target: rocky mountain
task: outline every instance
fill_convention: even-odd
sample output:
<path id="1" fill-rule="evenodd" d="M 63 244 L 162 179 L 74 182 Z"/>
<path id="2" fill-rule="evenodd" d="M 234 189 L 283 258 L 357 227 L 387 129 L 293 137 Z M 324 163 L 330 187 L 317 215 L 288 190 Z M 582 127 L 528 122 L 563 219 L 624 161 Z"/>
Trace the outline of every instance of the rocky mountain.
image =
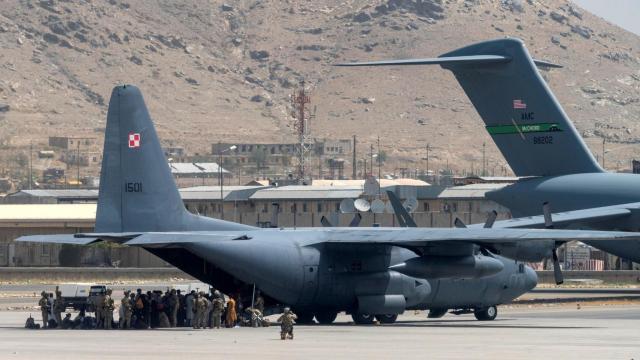
<path id="1" fill-rule="evenodd" d="M 429 143 L 432 168 L 447 164 L 459 171 L 479 168 L 485 142 L 490 171 L 501 175 L 504 161 L 484 131 L 482 122 L 451 74 L 436 67 L 413 68 L 351 69 L 331 67 L 332 62 L 434 56 L 472 42 L 507 36 L 523 38 L 533 55 L 565 66 L 543 74 L 595 154 L 602 153 L 602 138 L 607 140 L 607 168 L 628 168 L 640 138 L 640 127 L 635 120 L 640 114 L 639 38 L 563 0 L 538 1 L 534 0 L 327 0 L 323 1 L 255 0 L 8 0 L 0 5 L 0 168 L 14 170 L 25 164 L 16 153 L 27 151 L 30 143 L 43 149 L 50 135 L 102 137 L 109 94 L 115 83 L 137 84 L 143 91 L 161 137 L 166 145 L 184 146 L 190 153 L 208 154 L 214 142 L 294 142 L 290 103 L 291 91 L 304 79 L 317 114 L 310 124 L 312 136 L 320 138 L 347 138 L 357 134 L 362 151 L 379 138 L 390 159 L 384 169 L 420 167 Z"/>

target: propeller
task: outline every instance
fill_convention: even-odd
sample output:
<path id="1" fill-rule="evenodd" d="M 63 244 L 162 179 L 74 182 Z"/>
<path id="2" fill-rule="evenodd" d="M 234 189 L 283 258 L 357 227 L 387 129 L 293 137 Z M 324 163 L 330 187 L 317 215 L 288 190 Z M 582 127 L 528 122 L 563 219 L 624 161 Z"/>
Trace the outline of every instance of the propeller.
<path id="1" fill-rule="evenodd" d="M 400 201 L 397 196 L 393 192 L 388 190 L 387 195 L 392 206 L 400 227 L 417 227 L 417 225 L 406 209 L 402 205 Z"/>
<path id="2" fill-rule="evenodd" d="M 351 221 L 349 225 L 349 227 L 358 227 L 360 222 L 362 218 L 362 216 L 360 213 L 356 213 Z"/>
<path id="3" fill-rule="evenodd" d="M 496 219 L 498 214 L 496 210 L 492 210 L 494 211 L 490 212 L 485 223 L 483 227 L 486 228 L 492 228 Z"/>
<path id="4" fill-rule="evenodd" d="M 458 218 L 456 218 L 454 222 L 454 226 L 457 228 L 467 228 L 466 224 L 460 219 Z"/>
<path id="5" fill-rule="evenodd" d="M 554 278 L 557 285 L 564 283 L 563 275 L 561 270 L 557 253 L 557 248 L 560 244 L 556 242 L 554 247 L 552 250 L 553 267 L 554 273 Z M 545 229 L 552 229 L 554 228 L 551 211 L 551 207 L 549 202 L 543 202 L 543 213 L 545 225 Z"/>
<path id="6" fill-rule="evenodd" d="M 321 223 L 323 227 L 334 227 L 332 223 L 324 216 L 322 216 L 321 219 Z"/>

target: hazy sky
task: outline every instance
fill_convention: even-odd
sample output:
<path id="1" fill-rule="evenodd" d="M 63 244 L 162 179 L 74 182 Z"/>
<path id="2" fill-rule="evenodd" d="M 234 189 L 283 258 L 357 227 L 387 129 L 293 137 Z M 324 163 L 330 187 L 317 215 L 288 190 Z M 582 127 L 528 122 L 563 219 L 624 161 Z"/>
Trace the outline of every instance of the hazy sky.
<path id="1" fill-rule="evenodd" d="M 571 0 L 575 3 L 594 14 L 607 20 L 608 21 L 636 34 L 640 35 L 640 21 L 638 21 L 638 15 L 640 15 L 640 0 Z"/>

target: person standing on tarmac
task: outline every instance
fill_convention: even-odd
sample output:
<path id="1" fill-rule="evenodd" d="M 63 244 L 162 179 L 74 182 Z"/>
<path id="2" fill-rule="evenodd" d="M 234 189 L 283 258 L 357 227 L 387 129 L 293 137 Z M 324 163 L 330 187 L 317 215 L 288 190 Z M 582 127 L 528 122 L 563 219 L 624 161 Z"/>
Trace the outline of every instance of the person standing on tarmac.
<path id="1" fill-rule="evenodd" d="M 186 296 L 185 300 L 186 306 L 186 326 L 191 327 L 189 326 L 193 326 L 193 318 L 195 313 L 194 304 L 194 299 L 196 295 L 196 294 L 195 290 L 193 290 Z"/>
<path id="2" fill-rule="evenodd" d="M 227 303 L 226 325 L 226 327 L 230 328 L 234 327 L 237 320 L 236 303 L 235 299 L 231 295 Z"/>
<path id="3" fill-rule="evenodd" d="M 40 307 L 41 311 L 43 324 L 42 328 L 44 329 L 48 328 L 49 301 L 48 296 L 48 295 L 45 291 L 41 291 L 41 298 L 38 303 Z"/>
<path id="4" fill-rule="evenodd" d="M 292 340 L 293 338 L 293 327 L 297 316 L 291 311 L 289 307 L 285 307 L 283 315 L 280 316 L 277 321 L 281 323 L 281 340 L 285 340 L 287 337 Z"/>
<path id="5" fill-rule="evenodd" d="M 56 322 L 56 326 L 59 328 L 62 324 L 62 320 L 61 313 L 65 311 L 65 306 L 62 297 L 62 292 L 60 291 L 58 286 L 57 285 L 55 291 L 56 297 L 54 301 L 54 314 Z"/>
<path id="6" fill-rule="evenodd" d="M 213 295 L 214 297 L 212 301 L 212 309 L 211 328 L 219 329 L 221 324 L 221 317 L 224 310 L 224 302 L 220 295 L 220 291 L 216 290 Z"/>
<path id="7" fill-rule="evenodd" d="M 114 306 L 114 302 L 112 298 L 111 299 L 112 290 L 108 289 L 104 297 L 102 309 L 103 309 L 103 313 L 104 329 L 112 329 L 113 317 Z"/>
<path id="8" fill-rule="evenodd" d="M 175 289 L 171 289 L 168 301 L 170 318 L 170 323 L 171 327 L 176 327 L 178 321 L 177 321 L 179 306 L 179 299 Z"/>
<path id="9" fill-rule="evenodd" d="M 120 320 L 120 329 L 129 329 L 131 326 L 131 319 L 133 312 L 133 304 L 131 300 L 129 291 L 125 291 L 123 298 L 121 301 L 121 307 L 123 316 Z"/>

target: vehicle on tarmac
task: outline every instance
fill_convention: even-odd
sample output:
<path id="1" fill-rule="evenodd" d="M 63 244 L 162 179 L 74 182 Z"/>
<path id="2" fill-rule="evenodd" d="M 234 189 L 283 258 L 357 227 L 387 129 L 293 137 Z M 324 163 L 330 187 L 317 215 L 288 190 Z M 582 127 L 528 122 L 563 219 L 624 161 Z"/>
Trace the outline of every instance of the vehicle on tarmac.
<path id="1" fill-rule="evenodd" d="M 107 287 L 104 285 L 78 284 L 61 284 L 58 288 L 61 293 L 62 298 L 65 308 L 72 308 L 75 310 L 80 311 L 95 312 L 96 300 L 101 296 L 105 296 Z"/>
<path id="2" fill-rule="evenodd" d="M 435 317 L 449 309 L 474 313 L 479 320 L 493 320 L 497 314 L 496 305 L 508 302 L 535 287 L 537 279 L 535 272 L 520 261 L 519 257 L 539 260 L 547 256 L 556 244 L 574 240 L 595 240 L 640 239 L 640 233 L 630 233 L 541 229 L 397 228 L 374 227 L 288 228 L 265 229 L 196 215 L 187 211 L 177 189 L 140 91 L 134 86 L 125 85 L 114 87 L 108 109 L 95 233 L 23 236 L 16 241 L 84 245 L 105 241 L 143 248 L 201 281 L 240 300 L 249 299 L 254 286 L 262 291 L 266 306 L 291 305 L 301 322 L 332 323 L 340 311 L 347 311 L 357 324 L 371 324 L 376 317 L 381 323 L 391 323 L 405 310 L 430 309 Z M 517 249 L 512 260 L 496 254 L 500 249 Z"/>

